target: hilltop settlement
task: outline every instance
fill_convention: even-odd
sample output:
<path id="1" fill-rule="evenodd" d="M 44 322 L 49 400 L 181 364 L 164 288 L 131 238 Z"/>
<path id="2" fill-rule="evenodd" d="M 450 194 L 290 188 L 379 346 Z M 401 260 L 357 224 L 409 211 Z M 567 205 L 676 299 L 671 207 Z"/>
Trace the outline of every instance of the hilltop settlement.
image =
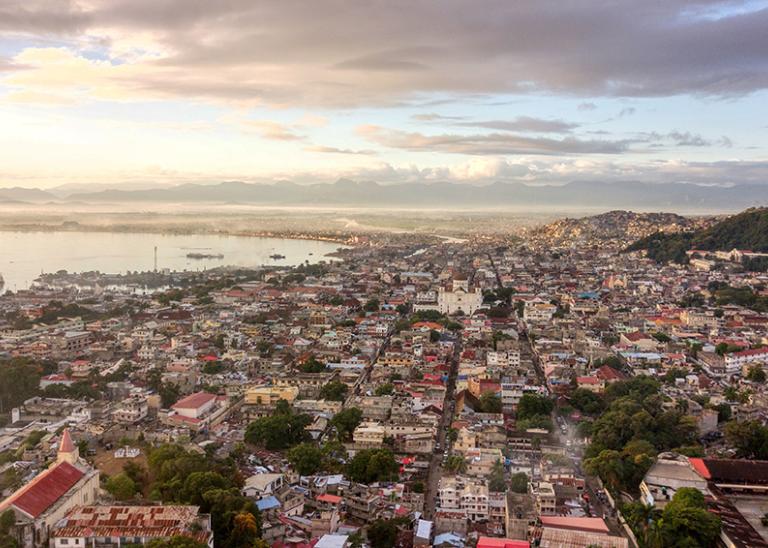
<path id="1" fill-rule="evenodd" d="M 766 210 L 752 210 L 727 220 L 702 222 L 667 216 L 642 218 L 624 213 L 577 228 L 562 222 L 524 237 L 479 234 L 463 241 L 393 234 L 371 235 L 313 264 L 253 269 L 220 268 L 203 272 L 157 272 L 120 276 L 95 272 L 42 275 L 32 287 L 0 296 L 0 547 L 272 547 L 276 548 L 419 547 L 768 547 L 768 246 L 767 231 L 740 229 L 766 220 Z"/>

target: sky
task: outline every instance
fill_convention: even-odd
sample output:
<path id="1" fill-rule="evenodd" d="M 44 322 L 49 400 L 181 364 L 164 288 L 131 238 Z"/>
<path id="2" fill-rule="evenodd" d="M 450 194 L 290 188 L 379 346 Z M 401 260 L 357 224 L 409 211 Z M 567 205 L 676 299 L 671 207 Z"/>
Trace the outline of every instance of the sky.
<path id="1" fill-rule="evenodd" d="M 768 0 L 734 1 L 639 0 L 89 0 L 0 0 L 0 186 L 52 187 L 76 184 L 99 184 L 126 188 L 191 182 L 250 181 L 331 182 L 341 177 L 383 183 L 450 181 L 478 185 L 497 181 L 558 185 L 577 180 L 672 182 L 708 184 L 768 183 Z"/>

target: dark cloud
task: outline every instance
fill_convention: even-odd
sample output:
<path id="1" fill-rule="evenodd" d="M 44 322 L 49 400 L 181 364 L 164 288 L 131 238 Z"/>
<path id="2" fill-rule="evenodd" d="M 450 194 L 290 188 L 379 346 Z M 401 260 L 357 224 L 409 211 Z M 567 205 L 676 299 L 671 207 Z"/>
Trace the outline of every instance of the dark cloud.
<path id="1" fill-rule="evenodd" d="M 561 139 L 537 138 L 505 133 L 496 133 L 477 135 L 444 134 L 438 135 L 428 135 L 391 130 L 377 126 L 364 126 L 358 129 L 359 135 L 385 147 L 411 151 L 448 153 L 470 155 L 553 155 L 586 154 L 618 154 L 626 151 L 633 141 L 583 140 L 572 137 Z"/>
<path id="2" fill-rule="evenodd" d="M 768 87 L 768 8 L 745 13 L 727 9 L 729 1 L 699 0 L 593 0 L 568 4 L 558 0 L 488 0 L 480 4 L 463 0 L 421 1 L 404 0 L 347 2 L 342 0 L 283 0 L 276 2 L 185 0 L 94 0 L 87 13 L 62 0 L 0 1 L 0 33 L 73 34 L 95 29 L 126 35 L 148 33 L 162 46 L 163 57 L 151 62 L 165 71 L 142 77 L 138 72 L 126 86 L 159 88 L 169 94 L 237 98 L 301 106 L 353 106 L 395 104 L 429 92 L 457 95 L 542 92 L 580 96 L 653 97 L 688 93 L 721 97 L 748 93 Z M 715 11 L 725 15 L 715 18 L 704 16 Z"/>
<path id="3" fill-rule="evenodd" d="M 83 11 L 72 0 L 0 0 L 0 33 L 39 35 L 69 35 L 83 31 L 92 20 L 89 14 Z"/>

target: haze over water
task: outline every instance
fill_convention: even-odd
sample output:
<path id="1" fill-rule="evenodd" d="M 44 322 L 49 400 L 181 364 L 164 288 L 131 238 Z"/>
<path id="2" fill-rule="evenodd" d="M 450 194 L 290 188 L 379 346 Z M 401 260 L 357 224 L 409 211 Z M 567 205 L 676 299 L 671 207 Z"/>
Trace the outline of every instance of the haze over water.
<path id="1" fill-rule="evenodd" d="M 64 269 L 70 272 L 99 271 L 106 273 L 124 273 L 128 271 L 148 271 L 154 268 L 154 247 L 157 246 L 158 269 L 185 270 L 193 271 L 225 266 L 256 267 L 262 265 L 296 265 L 306 261 L 317 262 L 328 259 L 324 255 L 344 246 L 327 242 L 270 238 L 206 235 L 176 235 L 93 232 L 0 232 L 0 272 L 5 280 L 4 290 L 17 290 L 27 288 L 42 272 L 49 273 Z M 189 259 L 187 253 L 224 254 L 224 258 Z M 275 260 L 269 257 L 274 254 L 285 255 L 285 259 Z"/>

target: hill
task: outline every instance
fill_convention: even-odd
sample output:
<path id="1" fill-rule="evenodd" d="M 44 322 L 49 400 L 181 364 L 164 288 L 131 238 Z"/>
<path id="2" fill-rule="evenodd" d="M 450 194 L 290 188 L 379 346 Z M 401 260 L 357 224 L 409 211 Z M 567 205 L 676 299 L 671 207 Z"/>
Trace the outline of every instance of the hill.
<path id="1" fill-rule="evenodd" d="M 636 240 L 657 233 L 674 233 L 693 230 L 702 226 L 706 221 L 684 217 L 673 213 L 638 213 L 630 211 L 615 210 L 598 215 L 579 218 L 564 218 L 532 230 L 528 235 L 531 240 L 543 244 L 554 246 L 589 245 L 609 243 L 623 247 Z"/>
<path id="2" fill-rule="evenodd" d="M 716 223 L 709 227 L 693 231 L 672 234 L 657 232 L 639 240 L 627 247 L 626 252 L 646 250 L 648 257 L 660 262 L 674 261 L 682 263 L 686 261 L 686 251 L 693 249 L 712 251 L 718 250 L 745 249 L 761 252 L 768 252 L 768 208 L 752 208 Z"/>

